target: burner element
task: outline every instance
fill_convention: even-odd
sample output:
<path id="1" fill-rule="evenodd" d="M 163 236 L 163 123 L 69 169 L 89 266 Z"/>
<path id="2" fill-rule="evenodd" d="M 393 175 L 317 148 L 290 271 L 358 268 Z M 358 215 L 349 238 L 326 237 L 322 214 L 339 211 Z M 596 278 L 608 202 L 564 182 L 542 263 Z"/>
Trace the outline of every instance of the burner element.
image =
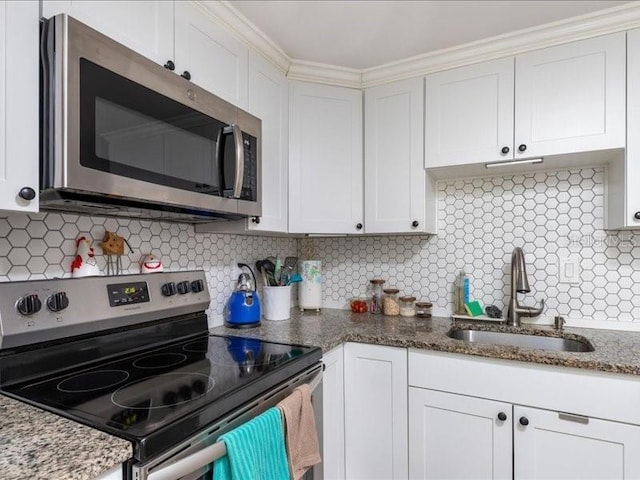
<path id="1" fill-rule="evenodd" d="M 111 399 L 114 404 L 123 408 L 143 410 L 164 408 L 171 407 L 192 401 L 204 396 L 214 388 L 215 382 L 213 378 L 207 375 L 198 373 L 166 373 L 154 376 L 152 380 L 146 379 L 130 383 L 122 386 L 111 395 Z M 141 396 L 148 396 L 154 395 L 153 400 L 149 406 L 141 406 Z M 157 401 L 154 392 L 165 391 Z"/>
<path id="2" fill-rule="evenodd" d="M 129 378 L 129 373 L 123 370 L 97 370 L 99 371 L 86 372 L 63 380 L 57 384 L 57 389 L 62 392 L 71 393 L 78 393 L 95 391 L 108 388 L 123 382 Z"/>
<path id="3" fill-rule="evenodd" d="M 209 343 L 209 337 L 190 342 L 184 345 L 183 345 L 182 349 L 187 352 L 196 352 L 200 353 L 208 351 Z"/>
<path id="4" fill-rule="evenodd" d="M 134 367 L 142 369 L 155 369 L 164 368 L 177 365 L 182 363 L 188 359 L 186 355 L 179 353 L 160 353 L 146 356 L 138 359 L 133 362 Z"/>

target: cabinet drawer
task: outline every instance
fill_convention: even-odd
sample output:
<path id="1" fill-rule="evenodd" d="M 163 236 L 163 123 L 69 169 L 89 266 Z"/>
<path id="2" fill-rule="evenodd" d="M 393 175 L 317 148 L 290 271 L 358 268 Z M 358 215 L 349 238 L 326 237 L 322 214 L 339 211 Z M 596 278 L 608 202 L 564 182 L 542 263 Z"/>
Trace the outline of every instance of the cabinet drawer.
<path id="1" fill-rule="evenodd" d="M 443 391 L 566 412 L 640 425 L 640 377 L 630 375 L 610 374 L 564 367 L 558 367 L 437 352 L 427 352 L 410 348 L 408 358 L 408 385 Z"/>

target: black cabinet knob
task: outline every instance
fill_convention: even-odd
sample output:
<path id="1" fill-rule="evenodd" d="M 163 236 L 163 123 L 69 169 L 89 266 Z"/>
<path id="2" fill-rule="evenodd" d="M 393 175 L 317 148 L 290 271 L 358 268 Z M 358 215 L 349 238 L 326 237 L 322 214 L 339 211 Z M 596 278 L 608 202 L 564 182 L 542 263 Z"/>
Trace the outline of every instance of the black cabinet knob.
<path id="1" fill-rule="evenodd" d="M 635 211 L 634 217 L 636 220 L 640 220 L 640 211 L 636 212 Z"/>
<path id="2" fill-rule="evenodd" d="M 255 224 L 259 224 L 260 222 L 260 218 L 261 217 L 256 216 L 252 217 L 251 221 Z"/>
<path id="3" fill-rule="evenodd" d="M 69 300 L 65 292 L 58 292 L 53 294 L 47 298 L 46 303 L 48 309 L 53 312 L 59 312 L 65 309 L 69 306 Z"/>
<path id="4" fill-rule="evenodd" d="M 522 416 L 524 417 L 520 417 L 519 422 L 522 426 L 526 426 L 529 424 L 529 420 L 526 417 Z"/>
<path id="5" fill-rule="evenodd" d="M 30 187 L 24 187 L 19 191 L 18 196 L 21 198 L 25 200 L 30 201 L 34 199 L 36 195 L 36 193 L 34 189 Z"/>
<path id="6" fill-rule="evenodd" d="M 31 294 L 20 298 L 17 303 L 16 307 L 19 313 L 26 316 L 34 314 L 41 310 L 42 304 L 39 298 L 36 294 Z"/>
<path id="7" fill-rule="evenodd" d="M 502 147 L 501 152 L 504 156 L 505 155 L 509 153 L 510 149 L 508 146 L 503 146 L 505 147 Z"/>
<path id="8" fill-rule="evenodd" d="M 503 422 L 507 420 L 507 416 L 506 413 L 502 412 L 499 412 L 499 414 L 497 416 L 498 419 Z"/>
<path id="9" fill-rule="evenodd" d="M 162 295 L 167 297 L 175 295 L 177 291 L 176 289 L 176 285 L 174 282 L 170 282 L 162 285 L 161 290 Z"/>
<path id="10" fill-rule="evenodd" d="M 363 224 L 362 223 L 358 223 L 356 226 L 357 231 L 358 230 L 362 230 L 363 226 Z"/>
<path id="11" fill-rule="evenodd" d="M 173 61 L 172 60 L 168 60 L 164 65 L 165 68 L 169 70 L 174 71 L 175 69 L 175 65 Z"/>
<path id="12" fill-rule="evenodd" d="M 181 75 L 181 77 L 185 78 L 187 80 L 191 80 L 191 75 L 189 71 L 184 71 Z"/>
<path id="13" fill-rule="evenodd" d="M 527 147 L 525 144 L 521 144 L 518 146 L 518 150 L 521 152 L 522 152 L 526 151 Z"/>
<path id="14" fill-rule="evenodd" d="M 412 225 L 413 228 L 417 228 L 419 226 L 419 222 L 414 220 L 411 225 Z"/>

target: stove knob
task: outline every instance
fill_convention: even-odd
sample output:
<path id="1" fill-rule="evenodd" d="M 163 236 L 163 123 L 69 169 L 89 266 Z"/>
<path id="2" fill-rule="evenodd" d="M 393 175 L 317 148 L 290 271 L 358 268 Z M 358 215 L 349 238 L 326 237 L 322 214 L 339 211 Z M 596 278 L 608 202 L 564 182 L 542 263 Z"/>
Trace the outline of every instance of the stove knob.
<path id="1" fill-rule="evenodd" d="M 169 297 L 175 295 L 177 291 L 176 288 L 176 284 L 173 282 L 169 282 L 162 285 L 161 290 L 162 295 L 165 296 Z"/>
<path id="2" fill-rule="evenodd" d="M 67 308 L 69 304 L 69 300 L 65 292 L 57 292 L 48 297 L 46 301 L 46 304 L 49 310 L 53 312 L 59 312 Z"/>
<path id="3" fill-rule="evenodd" d="M 31 315 L 36 313 L 41 310 L 42 305 L 40 300 L 36 294 L 31 294 L 20 298 L 17 303 L 16 307 L 19 313 L 26 316 Z"/>
<path id="4" fill-rule="evenodd" d="M 194 293 L 198 293 L 203 291 L 204 289 L 204 285 L 202 280 L 196 280 L 191 282 L 191 291 Z"/>
<path id="5" fill-rule="evenodd" d="M 182 281 L 177 284 L 177 287 L 178 293 L 182 295 L 188 293 L 190 290 L 190 283 L 187 281 Z"/>

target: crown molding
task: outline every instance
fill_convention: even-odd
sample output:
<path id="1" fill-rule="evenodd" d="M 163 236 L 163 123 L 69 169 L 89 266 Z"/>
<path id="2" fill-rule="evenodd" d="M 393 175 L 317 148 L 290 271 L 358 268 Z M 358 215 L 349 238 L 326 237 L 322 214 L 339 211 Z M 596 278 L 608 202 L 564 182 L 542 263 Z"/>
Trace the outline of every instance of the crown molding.
<path id="1" fill-rule="evenodd" d="M 319 63 L 293 59 L 287 76 L 289 79 L 340 86 L 359 89 L 362 89 L 362 75 L 361 70 Z"/>
<path id="2" fill-rule="evenodd" d="M 580 16 L 493 37 L 361 70 L 295 59 L 290 57 L 262 31 L 225 0 L 190 0 L 200 5 L 221 25 L 231 31 L 250 47 L 258 52 L 287 75 L 289 79 L 361 89 L 444 70 L 495 59 L 583 39 L 640 27 L 640 2 L 634 2 Z"/>
<path id="3" fill-rule="evenodd" d="M 216 0 L 191 0 L 193 4 L 200 5 L 218 23 L 225 28 L 233 32 L 240 40 L 259 53 L 283 72 L 286 75 L 291 64 L 291 58 L 274 42 L 269 37 L 237 10 L 225 0 L 220 1 Z"/>
<path id="4" fill-rule="evenodd" d="M 640 26 L 640 3 L 627 4 L 593 13 L 492 37 L 478 41 L 413 57 L 379 66 L 362 70 L 362 89 L 385 83 L 495 59 L 583 39 L 631 29 Z"/>

